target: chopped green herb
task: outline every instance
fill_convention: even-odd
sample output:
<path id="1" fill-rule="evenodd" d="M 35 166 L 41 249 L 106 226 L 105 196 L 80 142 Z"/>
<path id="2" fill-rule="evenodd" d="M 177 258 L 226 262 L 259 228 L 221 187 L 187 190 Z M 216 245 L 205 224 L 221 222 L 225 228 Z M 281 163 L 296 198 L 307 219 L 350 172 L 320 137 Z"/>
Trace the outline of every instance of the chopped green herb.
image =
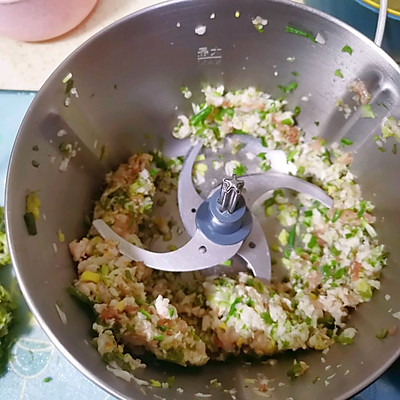
<path id="1" fill-rule="evenodd" d="M 316 383 L 321 379 L 319 378 L 321 377 L 317 376 L 313 379 L 312 383 L 314 384 Z"/>
<path id="2" fill-rule="evenodd" d="M 387 152 L 386 151 L 383 147 L 378 147 L 378 150 L 383 153 Z"/>
<path id="3" fill-rule="evenodd" d="M 342 211 L 341 209 L 339 209 L 335 210 L 335 211 L 332 218 L 332 222 L 335 222 L 341 217 Z"/>
<path id="4" fill-rule="evenodd" d="M 264 162 L 265 163 L 261 163 L 260 167 L 262 170 L 266 172 L 267 171 L 271 169 L 271 168 L 268 164 Z"/>
<path id="5" fill-rule="evenodd" d="M 319 121 L 315 121 L 314 123 L 317 127 L 318 125 L 319 127 L 320 123 Z"/>
<path id="6" fill-rule="evenodd" d="M 254 279 L 252 278 L 248 278 L 245 283 L 248 287 L 249 286 L 254 287 Z"/>
<path id="7" fill-rule="evenodd" d="M 338 343 L 342 344 L 343 345 L 348 345 L 353 343 L 354 342 L 354 338 L 345 336 L 339 335 L 336 339 Z"/>
<path id="8" fill-rule="evenodd" d="M 159 152 L 153 152 L 149 153 L 151 154 L 153 158 L 153 161 L 156 165 L 156 167 L 161 169 L 165 171 L 169 169 L 168 163 L 164 159 Z"/>
<path id="9" fill-rule="evenodd" d="M 150 385 L 155 388 L 161 388 L 162 386 L 161 382 L 157 380 L 150 379 Z"/>
<path id="10" fill-rule="evenodd" d="M 43 382 L 47 383 L 52 381 L 53 378 L 51 377 L 47 377 L 43 379 Z"/>
<path id="11" fill-rule="evenodd" d="M 231 266 L 232 264 L 232 260 L 230 259 L 228 260 L 227 260 L 221 263 L 222 265 L 227 266 Z"/>
<path id="12" fill-rule="evenodd" d="M 334 275 L 334 277 L 335 279 L 339 279 L 343 277 L 344 276 L 346 272 L 346 268 L 342 268 L 338 270 L 337 270 Z"/>
<path id="13" fill-rule="evenodd" d="M 175 308 L 170 307 L 168 310 L 170 318 L 172 318 L 173 317 L 175 312 L 174 309 Z"/>
<path id="14" fill-rule="evenodd" d="M 270 325 L 274 322 L 269 312 L 263 312 L 261 315 L 261 316 L 266 324 L 269 325 Z"/>
<path id="15" fill-rule="evenodd" d="M 172 329 L 172 328 L 162 325 L 157 325 L 157 327 L 160 331 L 164 332 Z"/>
<path id="16" fill-rule="evenodd" d="M 361 106 L 362 116 L 364 118 L 376 118 L 376 116 L 372 108 L 371 104 L 365 104 Z"/>
<path id="17" fill-rule="evenodd" d="M 93 301 L 88 298 L 90 297 L 87 296 L 75 287 L 75 286 L 72 285 L 67 288 L 67 292 L 73 297 L 83 304 L 84 304 L 91 307 L 92 309 L 93 305 Z"/>
<path id="18" fill-rule="evenodd" d="M 261 145 L 264 147 L 268 147 L 266 140 L 267 139 L 263 136 L 261 136 L 260 139 Z"/>
<path id="19" fill-rule="evenodd" d="M 289 152 L 287 156 L 287 162 L 289 162 L 293 161 L 295 156 L 298 152 L 298 150 L 293 150 Z"/>
<path id="20" fill-rule="evenodd" d="M 295 106 L 294 113 L 293 111 L 293 116 L 296 117 L 300 114 L 301 110 L 301 108 L 299 106 Z"/>
<path id="21" fill-rule="evenodd" d="M 331 268 L 329 264 L 326 264 L 322 266 L 322 271 L 323 275 L 328 276 L 331 274 Z"/>
<path id="22" fill-rule="evenodd" d="M 294 81 L 293 81 L 286 85 L 287 86 L 279 85 L 278 88 L 280 89 L 286 94 L 288 94 L 292 92 L 297 89 L 298 85 L 298 82 Z"/>
<path id="23" fill-rule="evenodd" d="M 233 132 L 233 134 L 242 135 L 248 135 L 248 133 L 242 130 L 235 129 Z"/>
<path id="24" fill-rule="evenodd" d="M 153 337 L 153 340 L 159 341 L 163 341 L 164 340 L 164 336 L 160 334 L 161 335 L 157 335 Z"/>
<path id="25" fill-rule="evenodd" d="M 378 333 L 376 334 L 376 338 L 381 339 L 385 339 L 388 335 L 388 331 L 387 329 L 383 329 Z"/>
<path id="26" fill-rule="evenodd" d="M 366 203 L 367 205 L 366 201 L 361 201 L 360 204 L 360 208 L 357 214 L 358 218 L 361 218 L 363 215 L 366 209 Z"/>
<path id="27" fill-rule="evenodd" d="M 140 310 L 139 308 L 139 312 L 146 317 L 146 320 L 151 321 L 151 315 L 145 310 L 141 308 Z"/>
<path id="28" fill-rule="evenodd" d="M 353 145 L 353 142 L 351 140 L 344 138 L 342 138 L 341 141 L 341 143 L 343 147 Z"/>
<path id="29" fill-rule="evenodd" d="M 285 125 L 293 126 L 294 122 L 292 118 L 288 118 L 281 120 L 281 122 L 284 126 Z"/>
<path id="30" fill-rule="evenodd" d="M 213 110 L 213 106 L 211 105 L 209 105 L 198 112 L 198 113 L 191 117 L 190 122 L 193 126 L 197 126 L 198 125 L 206 119 Z"/>
<path id="31" fill-rule="evenodd" d="M 108 158 L 108 149 L 106 145 L 102 145 L 101 147 L 99 159 L 103 162 L 104 161 Z"/>
<path id="32" fill-rule="evenodd" d="M 250 298 L 246 301 L 246 305 L 250 306 L 248 307 L 253 307 L 255 304 L 254 300 Z"/>
<path id="33" fill-rule="evenodd" d="M 289 233 L 288 242 L 289 246 L 293 248 L 294 246 L 296 235 L 296 223 L 292 228 Z"/>
<path id="34" fill-rule="evenodd" d="M 397 153 L 397 145 L 398 144 L 394 143 L 392 149 L 392 154 L 396 155 Z"/>
<path id="35" fill-rule="evenodd" d="M 286 32 L 300 36 L 306 37 L 313 41 L 314 42 L 316 41 L 314 36 L 313 35 L 309 33 L 296 28 L 290 26 L 286 26 Z"/>
<path id="36" fill-rule="evenodd" d="M 342 49 L 341 51 L 349 54 L 352 55 L 353 51 L 353 50 L 349 45 L 345 45 Z"/>
<path id="37" fill-rule="evenodd" d="M 238 177 L 244 175 L 246 173 L 247 169 L 245 165 L 241 164 L 239 164 L 233 169 L 233 173 Z"/>
<path id="38" fill-rule="evenodd" d="M 314 248 L 317 244 L 317 238 L 316 236 L 312 234 L 311 237 L 310 241 L 308 243 L 308 248 L 310 249 Z"/>
<path id="39" fill-rule="evenodd" d="M 34 216 L 33 213 L 29 212 L 28 212 L 24 214 L 24 221 L 29 235 L 36 235 L 37 233 L 36 221 Z"/>
<path id="40" fill-rule="evenodd" d="M 171 376 L 167 378 L 167 383 L 169 388 L 173 387 L 175 383 L 175 376 Z"/>
<path id="41" fill-rule="evenodd" d="M 236 297 L 232 304 L 231 305 L 227 315 L 227 320 L 232 316 L 234 316 L 236 312 L 236 305 L 242 301 L 242 297 Z"/>
<path id="42" fill-rule="evenodd" d="M 63 242 L 65 241 L 65 237 L 64 233 L 60 230 L 58 230 L 57 233 L 57 235 L 59 242 Z"/>
<path id="43" fill-rule="evenodd" d="M 125 272 L 125 276 L 128 280 L 133 281 L 133 278 L 129 269 L 126 269 Z"/>
<path id="44" fill-rule="evenodd" d="M 299 75 L 299 73 L 295 71 L 291 73 L 293 76 L 298 77 Z"/>
<path id="45" fill-rule="evenodd" d="M 292 379 L 293 379 L 304 374 L 308 368 L 308 365 L 304 362 L 303 361 L 297 362 L 297 360 L 294 360 L 293 365 L 287 372 L 287 375 Z"/>
<path id="46" fill-rule="evenodd" d="M 335 70 L 334 74 L 336 75 L 334 76 L 337 76 L 341 78 L 345 78 L 344 77 L 340 69 L 336 69 L 338 70 Z"/>
<path id="47" fill-rule="evenodd" d="M 72 74 L 70 80 L 69 78 L 66 82 L 62 82 L 66 84 L 65 89 L 65 94 L 69 94 L 71 91 L 71 90 L 74 86 L 74 80 L 72 78 Z"/>

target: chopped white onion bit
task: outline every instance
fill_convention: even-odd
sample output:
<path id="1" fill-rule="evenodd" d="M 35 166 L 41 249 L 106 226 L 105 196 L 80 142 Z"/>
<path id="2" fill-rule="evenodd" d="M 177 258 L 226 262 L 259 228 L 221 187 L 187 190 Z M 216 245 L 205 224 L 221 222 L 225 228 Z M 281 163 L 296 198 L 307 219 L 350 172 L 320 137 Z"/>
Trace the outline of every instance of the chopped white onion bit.
<path id="1" fill-rule="evenodd" d="M 319 43 L 323 45 L 326 44 L 326 40 L 322 34 L 318 33 L 316 36 L 315 40 L 318 44 Z"/>
<path id="2" fill-rule="evenodd" d="M 57 132 L 57 136 L 60 137 L 67 135 L 67 131 L 64 129 L 62 129 Z"/>
<path id="3" fill-rule="evenodd" d="M 72 74 L 71 72 L 69 73 L 63 78 L 62 82 L 63 84 L 67 83 L 71 78 L 72 80 Z"/>
<path id="4" fill-rule="evenodd" d="M 395 318 L 400 320 L 400 310 L 399 312 L 394 313 L 391 315 Z"/>
<path id="5" fill-rule="evenodd" d="M 195 29 L 195 33 L 200 36 L 205 34 L 206 33 L 206 29 L 207 29 L 205 25 L 197 25 Z"/>
<path id="6" fill-rule="evenodd" d="M 60 318 L 60 319 L 64 325 L 67 325 L 68 321 L 67 322 L 67 317 L 65 313 L 56 302 L 55 307 L 57 312 Z"/>

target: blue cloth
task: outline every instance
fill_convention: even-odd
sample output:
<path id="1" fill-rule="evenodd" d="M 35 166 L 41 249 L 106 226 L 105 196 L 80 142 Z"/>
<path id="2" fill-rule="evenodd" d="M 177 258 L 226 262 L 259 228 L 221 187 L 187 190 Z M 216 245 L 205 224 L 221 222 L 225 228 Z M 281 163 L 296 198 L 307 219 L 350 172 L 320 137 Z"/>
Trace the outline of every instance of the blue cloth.
<path id="1" fill-rule="evenodd" d="M 96 386 L 86 378 L 74 367 L 65 358 L 53 345 L 30 313 L 22 299 L 19 309 L 25 324 L 22 328 L 23 332 L 12 351 L 13 355 L 5 375 L 0 378 L 0 399 L 15 400 L 76 400 L 110 400 L 114 398 Z M 33 92 L 18 92 L 0 91 L 0 204 L 4 204 L 4 183 L 8 162 L 15 137 L 22 119 L 34 96 Z M 353 400 L 373 400 L 380 399 L 391 400 L 400 399 L 400 360 L 398 360 L 381 378 L 353 398 Z M 4 268 L 0 274 L 0 283 L 7 286 L 11 273 L 11 268 Z"/>

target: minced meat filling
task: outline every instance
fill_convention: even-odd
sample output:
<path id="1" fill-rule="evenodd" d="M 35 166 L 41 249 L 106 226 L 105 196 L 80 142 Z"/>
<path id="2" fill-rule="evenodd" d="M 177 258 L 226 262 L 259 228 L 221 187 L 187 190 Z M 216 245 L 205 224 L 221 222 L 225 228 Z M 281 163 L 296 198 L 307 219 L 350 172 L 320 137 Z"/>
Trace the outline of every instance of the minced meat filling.
<path id="1" fill-rule="evenodd" d="M 74 285 L 92 304 L 97 316 L 93 328 L 97 334 L 96 342 L 99 352 L 107 363 L 129 372 L 144 365 L 126 350 L 143 347 L 160 359 L 184 365 L 204 365 L 209 359 L 224 360 L 228 356 L 243 353 L 256 356 L 268 356 L 285 350 L 310 349 L 323 350 L 335 342 L 351 343 L 356 333 L 355 329 L 346 325 L 348 313 L 360 303 L 370 300 L 374 288 L 379 290 L 381 269 L 386 263 L 386 255 L 374 229 L 373 205 L 362 197 L 361 191 L 350 171 L 352 156 L 337 144 L 328 147 L 321 137 L 305 141 L 303 132 L 296 126 L 294 113 L 284 110 L 285 102 L 271 99 L 269 95 L 251 88 L 226 94 L 223 88 L 207 87 L 205 91 L 205 104 L 194 108 L 194 117 L 180 116 L 174 135 L 180 138 L 188 137 L 216 150 L 222 144 L 225 136 L 234 133 L 253 135 L 266 146 L 266 152 L 259 155 L 261 171 L 271 169 L 270 150 L 282 151 L 298 176 L 319 186 L 333 198 L 333 207 L 329 209 L 305 195 L 290 196 L 278 189 L 264 203 L 265 215 L 278 221 L 281 227 L 275 243 L 270 243 L 273 258 L 280 259 L 288 272 L 288 280 L 266 284 L 253 277 L 250 272 L 241 272 L 234 276 L 208 276 L 201 273 L 167 273 L 153 270 L 120 254 L 115 243 L 102 239 L 92 228 L 87 237 L 70 243 L 71 254 L 77 263 L 78 277 Z M 102 218 L 120 235 L 135 245 L 146 246 L 153 235 L 165 235 L 167 228 L 152 218 L 153 201 L 157 193 L 176 189 L 181 160 L 167 160 L 155 153 L 134 155 L 124 164 L 106 176 L 106 188 L 94 208 L 94 218 Z"/>

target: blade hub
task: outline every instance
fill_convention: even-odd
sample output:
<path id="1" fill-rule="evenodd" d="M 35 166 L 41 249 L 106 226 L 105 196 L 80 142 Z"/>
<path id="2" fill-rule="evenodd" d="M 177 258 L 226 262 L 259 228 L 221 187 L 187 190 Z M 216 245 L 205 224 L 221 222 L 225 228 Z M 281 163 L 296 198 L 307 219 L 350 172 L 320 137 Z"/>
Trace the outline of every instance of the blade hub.
<path id="1" fill-rule="evenodd" d="M 220 192 L 216 191 L 206 200 L 200 206 L 197 211 L 195 218 L 197 228 L 210 240 L 217 244 L 226 245 L 238 243 L 246 238 L 250 233 L 252 226 L 252 217 L 250 212 L 240 191 L 244 187 L 244 182 L 236 179 L 236 175 L 232 179 L 223 179 Z"/>

